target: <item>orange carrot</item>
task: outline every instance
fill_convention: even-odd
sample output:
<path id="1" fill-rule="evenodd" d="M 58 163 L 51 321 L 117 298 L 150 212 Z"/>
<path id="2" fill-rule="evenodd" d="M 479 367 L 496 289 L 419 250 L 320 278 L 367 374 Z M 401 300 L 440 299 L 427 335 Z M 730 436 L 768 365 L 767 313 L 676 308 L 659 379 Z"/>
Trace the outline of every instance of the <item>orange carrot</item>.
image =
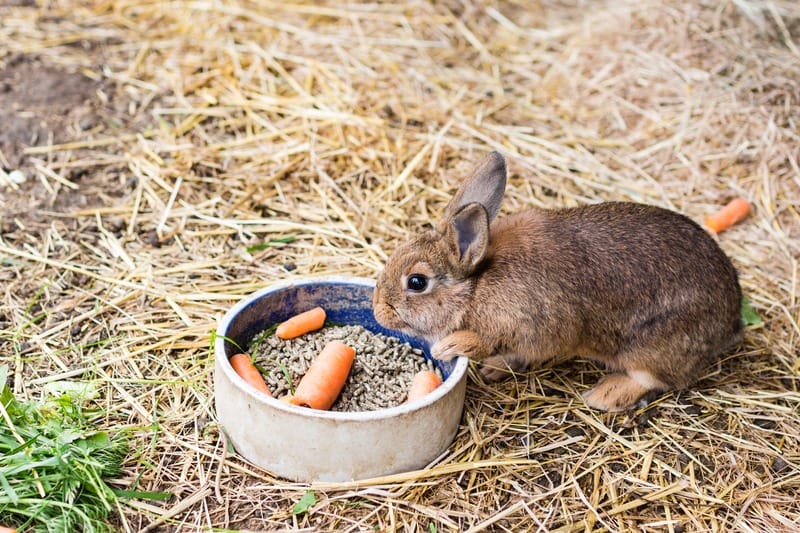
<path id="1" fill-rule="evenodd" d="M 442 384 L 442 380 L 435 372 L 428 370 L 423 370 L 414 375 L 408 394 L 408 402 L 421 398 L 430 393 Z"/>
<path id="2" fill-rule="evenodd" d="M 17 533 L 17 530 L 13 528 L 4 526 L 0 526 L 0 533 Z"/>
<path id="3" fill-rule="evenodd" d="M 242 377 L 245 381 L 258 390 L 272 396 L 272 395 L 264 380 L 262 375 L 251 361 L 250 355 L 243 353 L 234 355 L 230 359 L 231 365 L 240 377 Z"/>
<path id="4" fill-rule="evenodd" d="M 750 209 L 750 204 L 745 198 L 737 197 L 715 213 L 705 218 L 706 226 L 714 232 L 718 233 L 732 226 L 746 217 Z"/>
<path id="5" fill-rule="evenodd" d="M 316 307 L 312 309 L 296 315 L 281 323 L 276 330 L 276 335 L 282 339 L 291 339 L 312 331 L 319 329 L 324 325 L 326 314 L 323 308 Z"/>
<path id="6" fill-rule="evenodd" d="M 291 404 L 326 410 L 332 406 L 345 384 L 355 356 L 355 350 L 341 342 L 335 340 L 327 343 L 321 352 L 308 369 L 297 385 L 294 395 L 290 400 Z"/>

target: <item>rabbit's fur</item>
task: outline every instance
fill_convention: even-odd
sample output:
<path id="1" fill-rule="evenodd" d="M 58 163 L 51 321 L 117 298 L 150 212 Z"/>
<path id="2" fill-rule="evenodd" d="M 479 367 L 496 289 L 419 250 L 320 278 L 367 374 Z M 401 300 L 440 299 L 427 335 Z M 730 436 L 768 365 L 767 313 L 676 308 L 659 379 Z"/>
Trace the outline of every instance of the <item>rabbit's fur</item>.
<path id="1" fill-rule="evenodd" d="M 482 372 L 489 381 L 503 377 L 509 370 L 520 371 L 547 360 L 584 356 L 603 363 L 610 372 L 583 395 L 587 405 L 612 412 L 632 408 L 641 398 L 690 385 L 720 353 L 740 342 L 744 331 L 740 316 L 741 292 L 735 269 L 712 237 L 687 217 L 665 209 L 636 203 L 612 202 L 567 209 L 531 209 L 495 220 L 505 188 L 506 170 L 504 157 L 497 152 L 489 153 L 457 191 L 438 225 L 397 248 L 377 281 L 373 306 L 378 323 L 429 340 L 433 357 L 446 361 L 460 355 L 483 361 Z"/>

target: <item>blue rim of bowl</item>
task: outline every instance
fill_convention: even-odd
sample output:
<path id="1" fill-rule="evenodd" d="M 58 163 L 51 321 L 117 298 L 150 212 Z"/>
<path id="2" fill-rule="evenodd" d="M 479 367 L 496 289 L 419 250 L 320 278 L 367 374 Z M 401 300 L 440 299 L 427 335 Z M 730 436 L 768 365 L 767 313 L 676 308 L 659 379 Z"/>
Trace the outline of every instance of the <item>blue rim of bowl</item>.
<path id="1" fill-rule="evenodd" d="M 306 408 L 292 405 L 261 392 L 252 387 L 234 371 L 228 359 L 232 354 L 226 352 L 226 335 L 228 326 L 238 314 L 258 300 L 277 291 L 307 285 L 326 284 L 356 285 L 374 289 L 375 283 L 371 278 L 352 276 L 330 275 L 328 276 L 311 276 L 294 278 L 271 284 L 243 298 L 227 311 L 218 322 L 214 347 L 214 357 L 221 359 L 220 366 L 225 375 L 237 388 L 248 393 L 253 399 L 282 410 L 307 416 L 326 419 L 363 421 L 393 417 L 413 412 L 420 408 L 434 403 L 452 391 L 465 376 L 468 365 L 468 359 L 462 356 L 457 358 L 448 376 L 436 390 L 422 398 L 410 403 L 405 403 L 398 406 L 369 411 L 353 412 L 327 411 Z M 397 336 L 408 338 L 405 334 Z M 426 356 L 429 356 L 426 348 Z"/>

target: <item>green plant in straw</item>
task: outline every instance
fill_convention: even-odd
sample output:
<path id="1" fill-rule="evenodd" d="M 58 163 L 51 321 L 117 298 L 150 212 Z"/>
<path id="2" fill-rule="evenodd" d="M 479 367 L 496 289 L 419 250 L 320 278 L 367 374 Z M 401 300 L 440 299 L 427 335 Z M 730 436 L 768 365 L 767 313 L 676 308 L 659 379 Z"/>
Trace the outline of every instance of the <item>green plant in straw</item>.
<path id="1" fill-rule="evenodd" d="M 117 501 L 114 493 L 104 479 L 119 475 L 122 461 L 127 453 L 127 445 L 123 434 L 110 435 L 93 427 L 91 420 L 92 413 L 83 408 L 86 399 L 97 393 L 89 386 L 63 382 L 42 402 L 18 401 L 6 384 L 7 366 L 0 366 L 0 523 L 23 530 L 103 532 L 112 530 L 108 518 Z"/>

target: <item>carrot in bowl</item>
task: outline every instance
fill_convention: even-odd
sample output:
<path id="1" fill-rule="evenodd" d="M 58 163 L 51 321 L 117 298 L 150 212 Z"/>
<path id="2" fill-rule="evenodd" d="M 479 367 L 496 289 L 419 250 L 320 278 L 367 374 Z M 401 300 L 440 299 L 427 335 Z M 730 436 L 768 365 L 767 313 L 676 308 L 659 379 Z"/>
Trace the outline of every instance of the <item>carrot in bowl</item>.
<path id="1" fill-rule="evenodd" d="M 750 203 L 744 198 L 738 197 L 733 200 L 714 214 L 706 217 L 705 222 L 706 226 L 714 232 L 717 233 L 729 228 L 746 217 L 750 209 Z"/>
<path id="2" fill-rule="evenodd" d="M 435 372 L 428 370 L 423 370 L 414 375 L 408 394 L 407 402 L 410 402 L 414 400 L 422 398 L 434 390 L 442 384 L 442 380 Z"/>
<path id="3" fill-rule="evenodd" d="M 279 324 L 276 330 L 276 335 L 282 339 L 292 339 L 312 331 L 319 329 L 324 325 L 326 314 L 322 307 L 316 307 L 296 315 Z"/>
<path id="4" fill-rule="evenodd" d="M 289 402 L 296 405 L 326 410 L 332 406 L 344 386 L 352 366 L 355 355 L 354 349 L 339 341 L 334 340 L 327 343 L 323 350 L 312 363 L 298 384 L 294 394 Z"/>
<path id="5" fill-rule="evenodd" d="M 272 397 L 272 395 L 264 380 L 262 375 L 252 362 L 249 354 L 242 353 L 231 356 L 229 360 L 236 373 L 252 386 Z"/>

